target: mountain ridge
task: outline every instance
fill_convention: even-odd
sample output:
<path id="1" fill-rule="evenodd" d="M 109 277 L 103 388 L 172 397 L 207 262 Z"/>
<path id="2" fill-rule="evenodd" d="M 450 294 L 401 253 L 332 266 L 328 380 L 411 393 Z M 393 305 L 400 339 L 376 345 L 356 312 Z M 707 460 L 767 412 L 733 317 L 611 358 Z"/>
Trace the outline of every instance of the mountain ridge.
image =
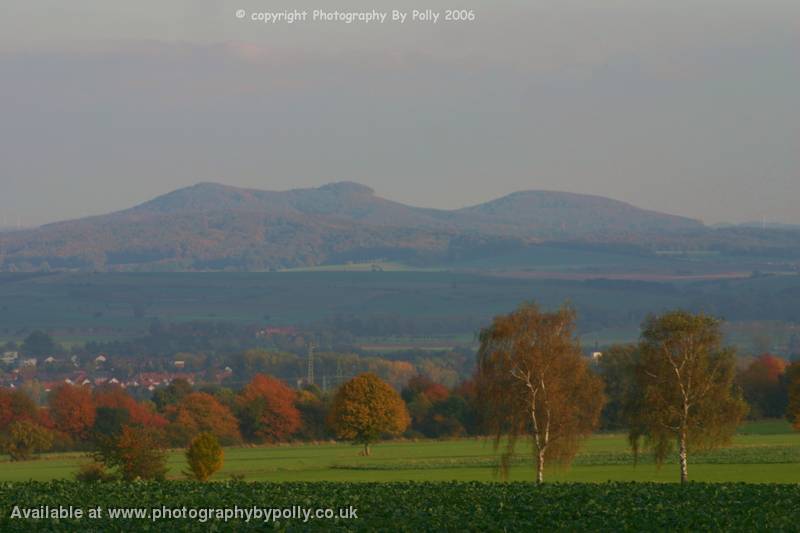
<path id="1" fill-rule="evenodd" d="M 53 223 L 34 229 L 0 235 L 0 268 L 23 270 L 44 268 L 71 269 L 144 269 L 208 270 L 227 269 L 255 270 L 319 265 L 339 261 L 354 261 L 384 258 L 411 263 L 440 264 L 459 257 L 498 253 L 502 250 L 550 242 L 631 247 L 645 251 L 659 241 L 677 247 L 683 240 L 714 231 L 693 219 L 639 208 L 627 203 L 600 196 L 552 191 L 518 191 L 477 205 L 451 210 L 416 207 L 379 197 L 372 188 L 348 180 L 311 188 L 272 191 L 205 182 L 172 191 L 121 211 L 76 220 Z M 783 239 L 793 246 L 793 237 Z"/>

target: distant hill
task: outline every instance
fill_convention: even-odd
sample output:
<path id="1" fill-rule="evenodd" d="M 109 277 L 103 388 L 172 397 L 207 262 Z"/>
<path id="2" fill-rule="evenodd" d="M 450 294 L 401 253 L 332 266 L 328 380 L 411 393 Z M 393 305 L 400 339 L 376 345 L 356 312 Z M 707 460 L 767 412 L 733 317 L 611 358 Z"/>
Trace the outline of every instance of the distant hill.
<path id="1" fill-rule="evenodd" d="M 704 227 L 699 221 L 679 216 L 644 210 L 623 202 L 598 196 L 548 191 L 522 191 L 475 206 L 459 210 L 457 214 L 469 217 L 484 224 L 503 224 L 511 228 L 517 228 L 523 233 L 545 239 L 567 239 L 600 237 L 612 240 L 620 240 L 628 236 L 639 236 L 652 233 L 667 233 L 698 230 Z"/>
<path id="2" fill-rule="evenodd" d="M 577 245 L 625 246 L 646 250 L 661 241 L 671 245 L 707 235 L 710 230 L 697 220 L 640 209 L 625 203 L 601 197 L 559 192 L 536 191 L 518 192 L 480 205 L 456 210 L 439 210 L 409 206 L 376 196 L 371 188 L 355 183 L 341 182 L 315 188 L 274 191 L 246 189 L 206 182 L 165 194 L 143 204 L 111 214 L 45 225 L 39 228 L 0 234 L 0 268 L 7 270 L 86 269 L 111 270 L 257 270 L 319 265 L 328 263 L 385 259 L 417 264 L 440 264 L 467 257 L 478 257 L 545 242 L 570 243 Z"/>

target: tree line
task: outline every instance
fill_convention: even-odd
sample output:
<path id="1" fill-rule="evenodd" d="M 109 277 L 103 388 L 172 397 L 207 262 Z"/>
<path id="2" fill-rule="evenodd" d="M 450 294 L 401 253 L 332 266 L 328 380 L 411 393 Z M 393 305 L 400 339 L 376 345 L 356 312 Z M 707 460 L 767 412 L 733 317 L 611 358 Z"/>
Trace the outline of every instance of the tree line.
<path id="1" fill-rule="evenodd" d="M 786 415 L 800 430 L 800 364 L 795 363 L 776 373 L 772 357 L 761 357 L 737 377 L 735 351 L 723 344 L 720 321 L 710 316 L 678 310 L 648 317 L 643 323 L 639 343 L 614 347 L 594 365 L 582 356 L 575 332 L 576 313 L 569 306 L 547 313 L 531 302 L 507 315 L 498 316 L 481 334 L 476 383 L 480 408 L 497 447 L 503 446 L 501 465 L 505 473 L 520 439 L 531 440 L 536 466 L 536 481 L 542 482 L 546 461 L 569 465 L 585 439 L 600 427 L 602 414 L 626 431 L 635 458 L 643 448 L 651 451 L 658 466 L 677 450 L 681 483 L 688 481 L 690 454 L 727 445 L 749 410 L 741 384 L 745 384 L 757 406 L 774 415 L 776 398 L 768 384 L 778 379 L 786 386 Z"/>
<path id="2" fill-rule="evenodd" d="M 400 393 L 376 375 L 366 372 L 349 380 L 332 393 L 325 393 L 313 386 L 296 389 L 269 375 L 257 374 L 239 391 L 221 387 L 195 387 L 184 379 L 175 379 L 167 387 L 156 389 L 149 400 L 137 400 L 119 385 L 105 385 L 95 388 L 64 383 L 48 393 L 46 406 L 38 406 L 25 391 L 18 389 L 0 389 L 0 450 L 14 460 L 27 460 L 42 452 L 50 451 L 79 450 L 89 452 L 95 461 L 81 469 L 80 475 L 87 479 L 109 479 L 107 470 L 124 479 L 162 479 L 166 474 L 166 449 L 187 447 L 187 457 L 210 457 L 222 464 L 216 447 L 248 443 L 259 444 L 337 439 L 350 441 L 361 446 L 363 455 L 369 455 L 371 445 L 381 439 L 399 436 L 458 436 L 470 432 L 475 432 L 473 396 L 469 386 L 450 389 L 421 376 L 414 377 Z M 200 465 L 199 471 L 208 471 L 207 465 Z"/>
<path id="3" fill-rule="evenodd" d="M 97 460 L 82 475 L 101 477 L 103 467 L 126 479 L 164 477 L 166 448 L 186 448 L 195 477 L 206 477 L 222 459 L 218 446 L 338 439 L 357 443 L 365 456 L 381 438 L 444 438 L 491 435 L 501 452 L 501 466 L 506 472 L 520 440 L 532 441 L 537 480 L 543 482 L 546 463 L 568 464 L 577 454 L 584 439 L 602 427 L 627 431 L 635 457 L 642 450 L 651 451 L 660 465 L 671 454 L 678 453 L 681 482 L 688 480 L 690 454 L 727 444 L 748 411 L 770 416 L 785 415 L 800 429 L 800 363 L 790 364 L 765 354 L 737 373 L 735 351 L 723 345 L 718 319 L 677 310 L 648 318 L 643 324 L 639 343 L 614 347 L 595 362 L 583 356 L 575 331 L 576 313 L 567 306 L 549 313 L 528 302 L 509 314 L 498 316 L 481 332 L 475 377 L 450 388 L 419 374 L 398 391 L 373 373 L 361 373 L 329 393 L 312 386 L 293 389 L 277 378 L 259 372 L 240 389 L 192 384 L 179 378 L 156 390 L 148 400 L 137 399 L 116 384 L 91 388 L 62 383 L 47 395 L 46 405 L 39 406 L 21 389 L 0 389 L 0 448 L 14 460 L 23 460 L 48 450 L 86 450 Z"/>

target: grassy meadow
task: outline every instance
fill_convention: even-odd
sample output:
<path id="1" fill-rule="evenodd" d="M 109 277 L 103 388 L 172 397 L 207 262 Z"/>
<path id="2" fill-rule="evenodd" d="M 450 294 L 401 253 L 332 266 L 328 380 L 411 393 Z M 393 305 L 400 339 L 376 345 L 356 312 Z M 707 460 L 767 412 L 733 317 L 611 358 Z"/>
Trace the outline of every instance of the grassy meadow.
<path id="1" fill-rule="evenodd" d="M 360 447 L 339 443 L 227 448 L 224 467 L 213 479 L 224 480 L 242 476 L 245 481 L 291 482 L 296 481 L 366 482 L 407 481 L 502 481 L 495 468 L 498 456 L 490 439 L 464 439 L 441 441 L 390 441 L 374 446 L 371 457 L 359 456 Z M 747 423 L 735 437 L 731 447 L 690 456 L 690 479 L 694 481 L 719 482 L 796 483 L 800 481 L 800 433 L 795 433 L 783 420 Z M 612 481 L 677 482 L 678 468 L 674 457 L 659 469 L 648 454 L 643 454 L 635 467 L 624 434 L 598 434 L 588 440 L 570 468 L 559 468 L 554 465 L 546 470 L 546 480 L 562 482 L 599 482 Z M 88 460 L 84 454 L 49 454 L 32 461 L 0 463 L 0 481 L 45 481 L 71 478 L 80 463 Z M 528 457 L 520 457 L 513 465 L 508 478 L 512 481 L 532 481 L 533 464 Z M 176 450 L 169 455 L 170 478 L 181 479 L 185 465 L 182 451 Z"/>

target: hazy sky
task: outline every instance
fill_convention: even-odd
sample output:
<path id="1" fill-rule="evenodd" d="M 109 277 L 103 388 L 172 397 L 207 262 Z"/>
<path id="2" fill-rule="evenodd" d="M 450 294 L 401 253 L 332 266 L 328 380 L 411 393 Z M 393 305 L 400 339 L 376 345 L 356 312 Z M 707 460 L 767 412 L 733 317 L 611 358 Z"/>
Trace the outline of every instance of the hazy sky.
<path id="1" fill-rule="evenodd" d="M 235 10 L 328 9 L 411 9 L 407 0 L 340 1 L 208 0 L 140 0 L 125 3 L 102 0 L 4 0 L 0 20 L 0 225 L 40 223 L 121 209 L 180 187 L 207 180 L 270 190 L 312 186 L 345 179 L 368 184 L 384 197 L 416 205 L 451 208 L 474 204 L 520 189 L 551 189 L 598 194 L 710 222 L 761 219 L 800 223 L 800 3 L 796 0 L 552 0 L 419 2 L 437 9 L 454 6 L 475 9 L 478 21 L 470 24 L 321 24 L 268 25 L 235 18 Z"/>

